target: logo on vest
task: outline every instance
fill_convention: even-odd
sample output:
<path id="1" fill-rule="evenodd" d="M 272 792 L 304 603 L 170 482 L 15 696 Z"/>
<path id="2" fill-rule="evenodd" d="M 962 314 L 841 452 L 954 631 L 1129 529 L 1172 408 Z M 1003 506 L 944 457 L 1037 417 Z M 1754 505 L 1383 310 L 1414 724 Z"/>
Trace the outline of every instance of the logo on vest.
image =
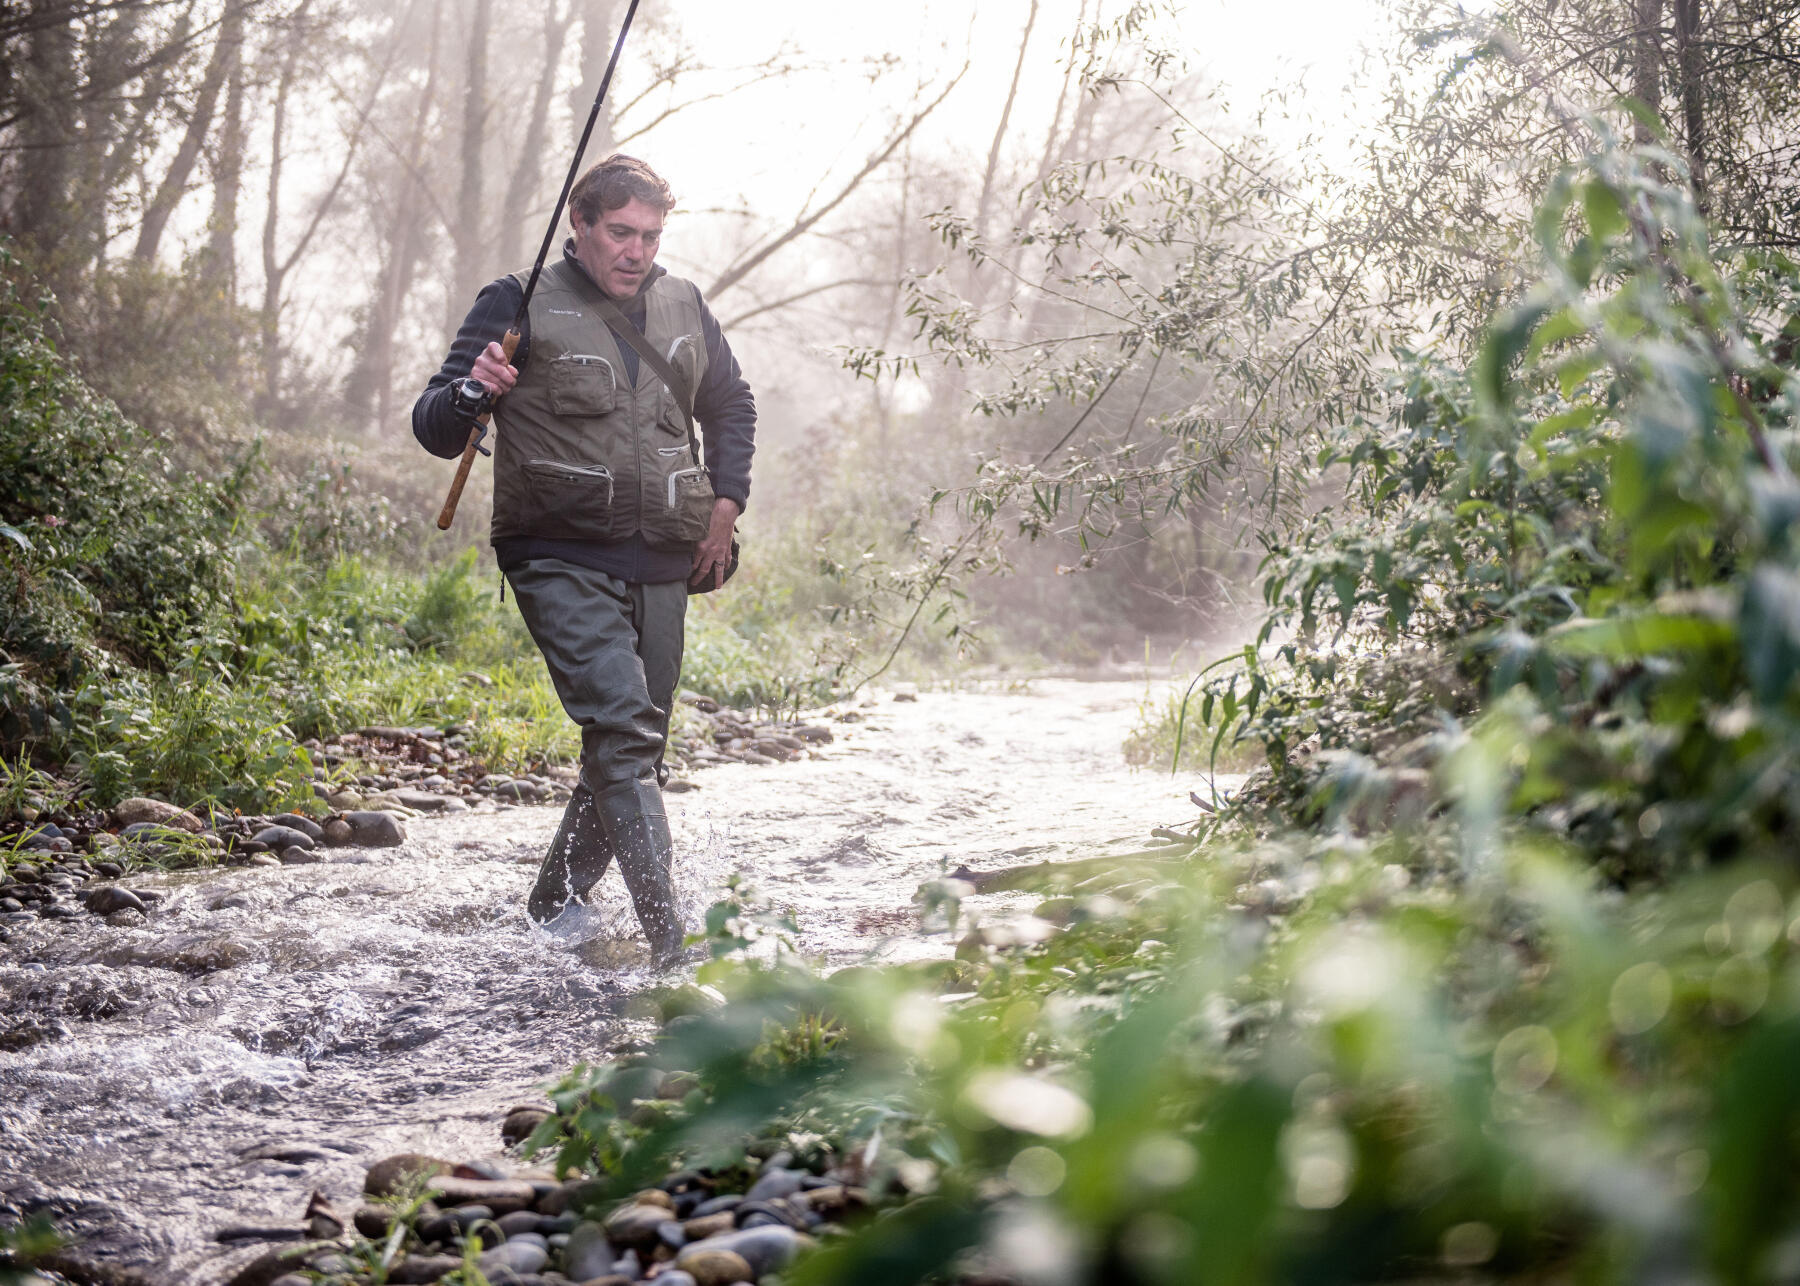
<path id="1" fill-rule="evenodd" d="M 580 318 L 583 314 L 578 310 L 570 310 L 550 308 L 546 310 L 550 315 L 565 316 Z"/>

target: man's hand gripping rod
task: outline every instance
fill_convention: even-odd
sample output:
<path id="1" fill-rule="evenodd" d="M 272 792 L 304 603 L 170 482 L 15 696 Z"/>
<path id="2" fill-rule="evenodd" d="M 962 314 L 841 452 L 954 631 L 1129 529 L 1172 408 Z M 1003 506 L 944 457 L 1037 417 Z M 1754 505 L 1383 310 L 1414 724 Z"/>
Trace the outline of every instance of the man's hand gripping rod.
<path id="1" fill-rule="evenodd" d="M 639 1 L 631 0 L 548 227 L 513 322 L 500 343 L 506 360 L 510 364 L 519 343 L 531 298 L 556 234 L 561 216 L 606 95 Z M 473 425 L 449 493 L 437 519 L 438 528 L 445 531 L 451 526 L 477 453 L 488 453 L 481 443 L 486 434 L 492 412 L 491 405 L 478 416 Z"/>

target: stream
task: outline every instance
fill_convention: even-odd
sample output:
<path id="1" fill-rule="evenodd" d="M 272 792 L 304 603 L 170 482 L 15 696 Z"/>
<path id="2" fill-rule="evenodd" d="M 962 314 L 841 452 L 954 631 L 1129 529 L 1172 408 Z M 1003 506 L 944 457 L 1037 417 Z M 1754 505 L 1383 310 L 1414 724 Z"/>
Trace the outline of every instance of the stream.
<path id="1" fill-rule="evenodd" d="M 219 1283 L 261 1247 L 220 1246 L 215 1231 L 232 1224 L 297 1224 L 312 1188 L 352 1209 L 369 1163 L 402 1150 L 467 1159 L 500 1157 L 499 1122 L 511 1105 L 542 1101 L 542 1087 L 571 1066 L 652 1034 L 627 1008 L 633 993 L 652 983 L 619 876 L 610 871 L 578 925 L 553 936 L 526 921 L 522 906 L 561 805 L 413 820 L 401 848 L 336 850 L 324 864 L 136 874 L 123 883 L 164 893 L 144 927 L 113 927 L 97 917 L 36 921 L 0 942 L 0 1016 L 15 1034 L 0 1051 L 0 1219 L 43 1210 L 78 1239 L 86 1256 L 139 1267 L 166 1283 Z M 800 948 L 833 964 L 947 954 L 953 942 L 920 934 L 911 898 L 920 883 L 962 863 L 977 870 L 1145 847 L 1151 827 L 1189 821 L 1195 777 L 1129 769 L 1119 752 L 1145 691 L 1143 681 L 1036 680 L 1025 686 L 944 692 L 864 706 L 815 757 L 772 765 L 723 765 L 695 775 L 696 790 L 667 796 L 690 929 L 733 871 L 798 917 Z M 979 911 L 1020 895 L 994 895 L 969 901 Z"/>

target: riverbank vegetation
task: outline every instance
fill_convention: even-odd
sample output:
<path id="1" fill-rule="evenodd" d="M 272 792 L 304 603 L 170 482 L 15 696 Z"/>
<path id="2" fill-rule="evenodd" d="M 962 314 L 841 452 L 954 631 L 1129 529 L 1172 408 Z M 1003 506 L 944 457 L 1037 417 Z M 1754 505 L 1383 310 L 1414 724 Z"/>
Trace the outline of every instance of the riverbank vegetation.
<path id="1" fill-rule="evenodd" d="M 804 578 L 751 582 L 698 614 L 687 683 L 722 699 L 787 709 L 830 691 L 871 625 L 965 627 L 942 603 L 1016 610 L 1020 637 L 1049 637 L 1059 603 L 1091 655 L 1145 602 L 1224 603 L 1248 580 L 1262 607 L 1254 638 L 1196 675 L 1133 743 L 1149 768 L 1252 767 L 1241 787 L 1200 792 L 1184 831 L 1131 857 L 1012 877 L 1005 903 L 968 870 L 919 890 L 920 931 L 944 936 L 941 960 L 828 970 L 797 952 L 786 912 L 737 884 L 709 915 L 698 982 L 664 991 L 653 1045 L 570 1071 L 527 1148 L 584 1184 L 579 1213 L 602 1215 L 650 1184 L 740 1181 L 770 1154 L 861 1189 L 871 1204 L 781 1275 L 796 1283 L 1788 1280 L 1800 1241 L 1800 880 L 1793 857 L 1800 785 L 1800 264 L 1796 263 L 1793 5 L 1583 2 L 1478 15 L 1422 4 L 1405 12 L 1382 125 L 1353 162 L 1292 155 L 1203 101 L 1153 39 L 1146 6 L 1081 33 L 1067 60 L 1080 123 L 1026 168 L 1014 226 L 995 215 L 994 164 L 971 211 L 931 215 L 939 245 L 847 367 L 874 380 L 879 433 L 838 436 L 794 487 L 883 501 L 906 532 L 897 556 L 850 501 L 810 519 L 780 563 L 824 543 Z M 379 514 L 285 524 L 319 543 L 271 539 L 254 469 L 182 474 L 70 377 L 31 308 L 9 308 L 8 488 L 7 744 L 98 792 L 156 788 L 275 803 L 300 780 L 299 740 L 362 720 L 470 719 L 497 764 L 568 754 L 522 638 L 465 558 L 420 579 L 370 556 Z M 903 451 L 899 389 L 920 389 L 938 451 Z M 912 483 L 974 450 L 975 473 L 930 478 L 916 513 Z M 1009 567 L 1026 573 L 997 589 L 970 576 Z M 916 327 L 919 352 L 898 353 L 900 318 Z"/>
<path id="2" fill-rule="evenodd" d="M 8 582 L 0 593 L 0 797 L 6 820 L 21 818 L 31 798 L 107 806 L 134 795 L 255 812 L 312 806 L 313 761 L 300 743 L 365 726 L 467 725 L 473 752 L 496 773 L 574 760 L 578 747 L 517 613 L 500 602 L 497 577 L 473 547 L 425 574 L 399 560 L 382 505 L 347 474 L 296 502 L 304 481 L 262 459 L 254 441 L 223 470 L 204 471 L 92 390 L 55 346 L 49 306 L 8 260 L 7 295 L 0 305 L 0 505 Z M 695 602 L 683 685 L 728 705 L 783 714 L 828 700 L 840 676 L 817 664 L 823 635 L 790 609 L 794 587 L 768 574 L 745 576 L 747 592 Z"/>
<path id="3" fill-rule="evenodd" d="M 777 1146 L 831 1173 L 862 1172 L 885 1212 L 797 1263 L 788 1283 L 1412 1280 L 1780 1280 L 1792 1272 L 1800 1173 L 1800 888 L 1791 854 L 1800 805 L 1795 522 L 1800 515 L 1800 272 L 1778 218 L 1719 179 L 1737 164 L 1722 130 L 1700 148 L 1695 122 L 1722 105 L 1690 78 L 1686 146 L 1673 145 L 1644 103 L 1594 115 L 1542 96 L 1547 152 L 1514 169 L 1536 181 L 1517 242 L 1462 302 L 1487 306 L 1363 354 L 1326 398 L 1287 379 L 1334 306 L 1302 316 L 1271 372 L 1248 361 L 1236 371 L 1277 403 L 1318 416 L 1304 434 L 1265 429 L 1261 503 L 1297 516 L 1265 523 L 1258 639 L 1196 680 L 1190 705 L 1154 722 L 1261 762 L 1231 803 L 1196 819 L 1191 838 L 1124 861 L 1043 874 L 1031 914 L 997 910 L 957 878 L 921 889 L 921 917 L 957 943 L 952 961 L 821 973 L 790 949 L 776 909 L 734 896 L 708 924 L 721 1003 L 681 1015 L 638 1062 L 698 1078 L 684 1101 L 649 1112 L 631 1096 L 631 1060 L 572 1072 L 536 1142 L 622 1196 L 682 1165 L 730 1171 Z M 1068 519 L 1105 538 L 1111 509 L 1218 480 L 1216 448 L 1238 429 L 1198 409 L 1165 421 L 1160 466 L 1125 448 L 1057 472 L 992 460 L 963 511 L 975 531 Z M 1433 93 L 1488 136 L 1496 84 L 1538 89 L 1531 29 L 1479 23 L 1428 32 L 1459 51 Z M 1147 319 L 1135 342 L 1198 367 L 1225 343 L 1180 271 L 1118 281 Z M 1103 220 L 1066 233 L 1122 244 L 1156 221 L 1120 194 Z M 947 349 L 979 352 L 964 315 L 940 298 L 920 305 Z M 1055 372 L 1097 401 L 1138 355 Z M 1190 187 L 1160 206 L 1192 228 L 1219 209 Z M 1284 495 L 1275 466 L 1297 461 L 1313 480 Z M 1145 187 L 1176 181 L 1145 163 Z M 1320 478 L 1333 503 L 1308 504 Z"/>

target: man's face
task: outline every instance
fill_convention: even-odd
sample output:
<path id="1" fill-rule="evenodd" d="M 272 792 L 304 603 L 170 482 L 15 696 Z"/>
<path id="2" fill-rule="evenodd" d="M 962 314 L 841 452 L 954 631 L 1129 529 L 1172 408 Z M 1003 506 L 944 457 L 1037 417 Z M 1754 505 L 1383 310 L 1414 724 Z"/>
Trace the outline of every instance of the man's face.
<path id="1" fill-rule="evenodd" d="M 577 256 L 606 294 L 621 299 L 633 297 L 645 281 L 654 262 L 664 222 L 664 211 L 634 198 L 618 209 L 604 211 L 594 223 L 584 227 L 577 218 L 572 220 Z"/>

